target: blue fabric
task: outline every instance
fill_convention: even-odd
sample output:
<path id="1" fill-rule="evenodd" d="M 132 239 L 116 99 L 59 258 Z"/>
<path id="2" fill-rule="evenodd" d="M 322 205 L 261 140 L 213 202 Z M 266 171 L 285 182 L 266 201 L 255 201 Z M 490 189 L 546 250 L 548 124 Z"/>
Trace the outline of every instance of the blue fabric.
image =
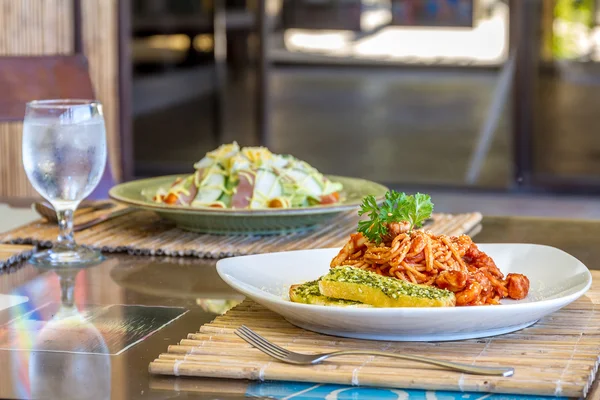
<path id="1" fill-rule="evenodd" d="M 248 387 L 246 395 L 250 397 L 267 397 L 275 399 L 307 399 L 348 400 L 384 400 L 388 399 L 409 400 L 476 400 L 480 399 L 491 400 L 533 400 L 566 399 L 564 398 L 503 394 L 493 394 L 466 392 L 432 391 L 392 389 L 361 387 L 356 387 L 340 385 L 322 384 L 295 382 L 253 382 Z"/>

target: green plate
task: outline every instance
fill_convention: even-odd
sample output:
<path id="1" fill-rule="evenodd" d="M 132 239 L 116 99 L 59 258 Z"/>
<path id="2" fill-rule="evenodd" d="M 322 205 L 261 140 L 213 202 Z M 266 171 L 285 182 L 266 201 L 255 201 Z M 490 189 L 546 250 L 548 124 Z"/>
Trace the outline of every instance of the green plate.
<path id="1" fill-rule="evenodd" d="M 365 196 L 373 195 L 380 201 L 388 190 L 386 187 L 374 182 L 361 179 L 328 175 L 329 180 L 342 183 L 344 187 L 341 196 L 343 201 L 330 205 L 322 205 L 298 208 L 253 210 L 239 209 L 196 208 L 153 203 L 147 196 L 148 193 L 154 193 L 160 188 L 169 188 L 172 183 L 179 175 L 173 175 L 133 181 L 117 185 L 110 190 L 109 194 L 111 198 L 134 207 L 156 212 L 162 217 L 173 222 L 179 227 L 186 230 L 206 233 L 229 234 L 277 234 L 303 230 L 328 222 L 344 211 L 357 210 Z"/>

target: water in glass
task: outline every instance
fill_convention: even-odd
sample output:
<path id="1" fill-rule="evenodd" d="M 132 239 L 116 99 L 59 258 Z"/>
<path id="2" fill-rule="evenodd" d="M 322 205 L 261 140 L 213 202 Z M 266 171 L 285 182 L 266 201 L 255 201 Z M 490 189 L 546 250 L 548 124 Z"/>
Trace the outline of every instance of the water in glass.
<path id="1" fill-rule="evenodd" d="M 75 245 L 72 232 L 73 214 L 80 201 L 90 194 L 100 181 L 106 164 L 106 143 L 105 124 L 100 104 L 96 102 L 67 100 L 63 101 L 36 101 L 28 104 L 23 129 L 23 162 L 26 173 L 34 188 L 53 205 L 57 213 L 61 232 L 56 246 L 51 250 L 34 255 L 32 262 L 56 267 L 63 265 L 71 267 L 76 264 L 82 264 L 100 260 L 100 254 Z"/>
<path id="2" fill-rule="evenodd" d="M 23 154 L 24 166 L 31 183 L 38 192 L 56 207 L 71 207 L 74 202 L 78 202 L 90 194 L 99 182 L 105 167 L 106 157 L 106 146 L 104 138 L 105 127 L 104 120 L 97 116 L 82 122 L 61 124 L 46 118 L 32 118 L 25 121 L 23 136 Z"/>

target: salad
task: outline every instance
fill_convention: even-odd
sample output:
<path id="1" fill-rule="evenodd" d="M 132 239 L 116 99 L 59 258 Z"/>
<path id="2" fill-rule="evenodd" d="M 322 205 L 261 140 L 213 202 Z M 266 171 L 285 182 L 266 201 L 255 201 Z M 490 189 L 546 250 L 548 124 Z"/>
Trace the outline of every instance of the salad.
<path id="1" fill-rule="evenodd" d="M 181 206 L 248 209 L 284 208 L 301 207 L 339 203 L 343 187 L 341 183 L 333 182 L 307 163 L 292 156 L 274 154 L 264 147 L 241 147 L 234 141 L 230 144 L 225 144 L 210 152 L 194 165 L 195 172 L 187 177 L 179 178 L 168 189 L 160 188 L 151 199 L 155 202 Z"/>

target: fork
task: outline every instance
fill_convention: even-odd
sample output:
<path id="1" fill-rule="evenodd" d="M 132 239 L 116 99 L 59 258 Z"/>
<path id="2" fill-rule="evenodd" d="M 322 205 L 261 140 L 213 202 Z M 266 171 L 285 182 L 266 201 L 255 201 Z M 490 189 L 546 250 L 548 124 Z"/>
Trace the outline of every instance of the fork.
<path id="1" fill-rule="evenodd" d="M 508 377 L 513 375 L 515 368 L 505 367 L 498 367 L 476 366 L 468 364 L 458 363 L 429 358 L 420 356 L 365 350 L 348 350 L 316 354 L 305 354 L 293 352 L 276 345 L 244 325 L 234 332 L 238 336 L 267 355 L 286 363 L 301 365 L 314 365 L 332 357 L 348 355 L 359 355 L 382 356 L 425 363 L 443 367 L 460 372 L 478 375 L 492 375 Z"/>
<path id="2" fill-rule="evenodd" d="M 73 227 L 73 231 L 76 232 L 87 229 L 94 226 L 106 221 L 119 217 L 137 210 L 132 207 L 127 207 L 104 214 L 87 222 L 76 224 Z"/>

